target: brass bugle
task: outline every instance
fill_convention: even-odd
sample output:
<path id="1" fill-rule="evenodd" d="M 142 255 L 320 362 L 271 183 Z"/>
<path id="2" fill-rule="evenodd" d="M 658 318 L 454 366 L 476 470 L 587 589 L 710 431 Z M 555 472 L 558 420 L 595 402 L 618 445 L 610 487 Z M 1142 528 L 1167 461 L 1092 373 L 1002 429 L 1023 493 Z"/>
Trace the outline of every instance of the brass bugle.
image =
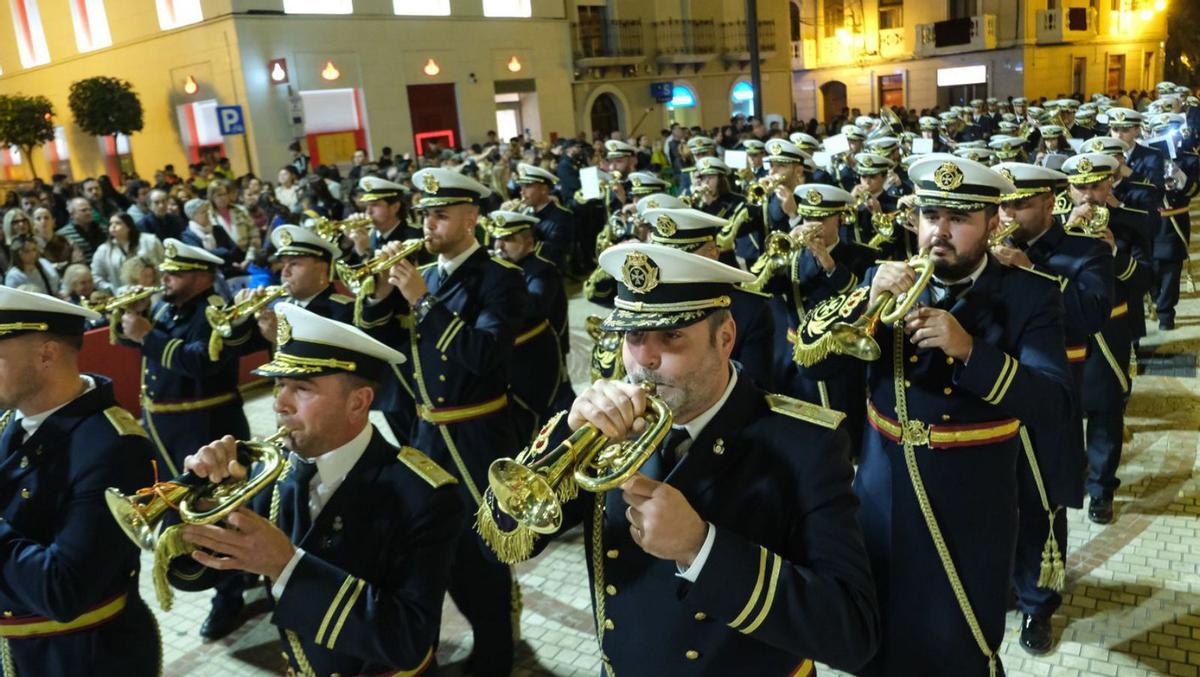
<path id="1" fill-rule="evenodd" d="M 369 227 L 372 223 L 372 219 L 364 214 L 356 214 L 344 219 L 335 221 L 324 217 L 317 217 L 311 221 L 311 227 L 317 235 L 329 241 L 336 242 L 341 235 L 347 231 L 356 229 Z"/>
<path id="2" fill-rule="evenodd" d="M 757 274 L 755 280 L 741 284 L 742 288 L 757 292 L 762 292 L 772 277 L 792 264 L 797 253 L 822 231 L 818 225 L 807 229 L 797 238 L 781 231 L 775 231 L 769 234 L 764 244 L 763 253 L 750 268 L 750 272 Z"/>
<path id="3" fill-rule="evenodd" d="M 688 194 L 682 197 L 681 200 L 686 203 L 689 207 L 699 209 L 704 203 L 705 199 L 712 197 L 713 193 L 712 189 L 706 184 L 701 184 L 697 183 L 692 186 Z"/>
<path id="4" fill-rule="evenodd" d="M 403 242 L 399 251 L 391 255 L 380 253 L 360 266 L 351 266 L 340 260 L 335 265 L 337 277 L 343 281 L 352 293 L 359 294 L 368 281 L 404 260 L 427 248 L 427 241 L 423 238 L 413 238 Z"/>
<path id="5" fill-rule="evenodd" d="M 110 344 L 116 345 L 118 338 L 118 328 L 122 322 L 123 314 L 129 307 L 165 291 L 165 287 L 160 285 L 152 287 L 144 287 L 123 293 L 93 304 L 85 299 L 81 300 L 81 306 L 85 308 L 108 316 Z"/>
<path id="6" fill-rule="evenodd" d="M 989 248 L 1005 245 L 1005 241 L 1019 230 L 1020 224 L 1014 220 L 998 228 L 989 236 L 988 243 Z"/>
<path id="7" fill-rule="evenodd" d="M 878 323 L 893 324 L 903 318 L 911 309 L 932 278 L 933 264 L 929 252 L 925 250 L 905 263 L 916 271 L 917 278 L 912 287 L 903 294 L 896 296 L 889 292 L 882 292 L 873 304 L 854 323 L 836 322 L 828 330 L 830 338 L 834 343 L 832 352 L 851 356 L 866 361 L 878 360 L 882 351 L 873 336 Z"/>
<path id="8" fill-rule="evenodd" d="M 244 319 L 252 316 L 259 310 L 286 293 L 286 288 L 282 285 L 272 285 L 260 289 L 262 293 L 252 295 L 242 301 L 229 306 L 219 307 L 210 305 L 205 310 L 206 319 L 213 331 L 226 339 L 232 335 L 234 327 Z"/>
<path id="9" fill-rule="evenodd" d="M 256 464 L 257 473 L 242 479 L 227 478 L 219 483 L 214 483 L 188 470 L 175 478 L 129 495 L 122 494 L 119 489 L 110 487 L 104 492 L 108 509 L 126 535 L 141 549 L 153 552 L 157 539 L 157 531 L 162 520 L 170 510 L 177 510 L 183 523 L 201 525 L 218 522 L 237 510 L 276 479 L 282 471 L 284 458 L 283 443 L 290 430 L 281 426 L 274 434 L 261 441 L 239 441 L 237 445 L 238 461 L 251 473 L 251 465 Z"/>
<path id="10" fill-rule="evenodd" d="M 1107 207 L 1103 205 L 1094 205 L 1090 216 L 1085 219 L 1076 219 L 1066 224 L 1065 229 L 1070 231 L 1092 237 L 1103 237 L 1105 230 L 1109 227 L 1110 215 Z"/>
<path id="11" fill-rule="evenodd" d="M 760 206 L 766 203 L 770 196 L 783 182 L 782 176 L 777 174 L 771 174 L 750 184 L 747 189 L 746 196 L 746 201 L 750 204 L 756 206 Z"/>
<path id="12" fill-rule="evenodd" d="M 665 401 L 655 394 L 655 384 L 645 381 L 641 385 L 647 392 L 646 429 L 635 440 L 613 443 L 589 422 L 584 424 L 564 441 L 527 465 L 510 458 L 496 459 L 488 469 L 489 486 L 500 510 L 535 533 L 550 534 L 560 530 L 563 520 L 562 500 L 564 496 L 573 496 L 576 489 L 598 493 L 614 489 L 622 485 L 650 458 L 669 432 L 674 417 Z"/>

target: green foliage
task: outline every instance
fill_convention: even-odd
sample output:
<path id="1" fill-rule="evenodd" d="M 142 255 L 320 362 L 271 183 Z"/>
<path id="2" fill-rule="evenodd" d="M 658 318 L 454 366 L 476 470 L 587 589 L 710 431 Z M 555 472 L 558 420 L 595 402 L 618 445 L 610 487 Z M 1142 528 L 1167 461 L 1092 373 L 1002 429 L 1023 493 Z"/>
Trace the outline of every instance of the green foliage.
<path id="1" fill-rule="evenodd" d="M 0 146 L 17 146 L 36 179 L 37 175 L 37 163 L 31 157 L 33 149 L 55 139 L 53 119 L 54 113 L 53 105 L 45 96 L 0 95 Z"/>
<path id="2" fill-rule="evenodd" d="M 137 95 L 128 81 L 104 76 L 98 76 L 71 83 L 68 103 L 77 125 L 87 133 L 96 136 L 107 136 L 119 134 L 129 135 L 143 128 L 143 108 Z"/>

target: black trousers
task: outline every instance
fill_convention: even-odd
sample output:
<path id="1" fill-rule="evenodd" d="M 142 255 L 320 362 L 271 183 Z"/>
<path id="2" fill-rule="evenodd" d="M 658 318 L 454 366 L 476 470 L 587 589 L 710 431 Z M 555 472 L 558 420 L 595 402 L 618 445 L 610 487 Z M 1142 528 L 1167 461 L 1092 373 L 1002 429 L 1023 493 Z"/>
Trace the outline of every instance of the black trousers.
<path id="1" fill-rule="evenodd" d="M 1087 444 L 1088 472 L 1085 486 L 1088 494 L 1094 498 L 1112 498 L 1121 481 L 1115 475 L 1120 464 L 1123 439 L 1124 415 L 1124 402 L 1118 402 L 1113 405 L 1119 408 L 1102 411 L 1087 411 L 1086 440 Z"/>
<path id="2" fill-rule="evenodd" d="M 1019 512 L 1018 531 L 1012 581 L 1016 594 L 1017 608 L 1023 613 L 1042 618 L 1050 618 L 1061 604 L 1062 598 L 1060 593 L 1051 589 L 1038 587 L 1043 550 L 1049 534 L 1050 520 L 1043 506 L 1028 462 L 1022 459 L 1018 467 L 1018 506 Z M 1067 538 L 1066 507 L 1058 507 L 1053 520 L 1055 538 L 1065 567 Z"/>
<path id="3" fill-rule="evenodd" d="M 1173 320 L 1175 316 L 1175 309 L 1179 300 L 1181 275 L 1183 265 L 1183 261 L 1171 261 L 1155 259 L 1154 264 L 1153 294 L 1155 299 L 1156 311 L 1160 322 Z"/>
<path id="4" fill-rule="evenodd" d="M 452 567 L 449 591 L 452 600 L 471 625 L 474 639 L 472 658 L 472 675 L 487 677 L 508 677 L 512 671 L 515 639 L 515 616 L 519 616 L 520 610 L 519 594 L 510 567 L 497 561 L 483 552 L 486 547 L 473 529 L 467 526 L 461 535 Z M 468 505 L 473 505 L 473 499 L 463 490 Z"/>

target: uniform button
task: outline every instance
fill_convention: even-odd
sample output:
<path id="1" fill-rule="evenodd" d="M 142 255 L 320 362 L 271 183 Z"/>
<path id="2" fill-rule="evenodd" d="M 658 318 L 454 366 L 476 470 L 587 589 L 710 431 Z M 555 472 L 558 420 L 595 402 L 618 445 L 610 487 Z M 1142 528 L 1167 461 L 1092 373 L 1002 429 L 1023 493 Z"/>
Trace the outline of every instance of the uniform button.
<path id="1" fill-rule="evenodd" d="M 439 381 L 444 382 L 446 379 L 445 375 L 441 374 L 440 373 L 438 377 Z"/>
<path id="2" fill-rule="evenodd" d="M 917 363 L 919 360 L 918 356 L 914 355 L 910 356 L 909 361 L 911 363 Z"/>
<path id="3" fill-rule="evenodd" d="M 949 366 L 954 364 L 954 358 L 950 357 L 946 357 L 946 362 Z"/>
<path id="4" fill-rule="evenodd" d="M 441 396 L 440 396 L 436 398 L 438 403 L 443 403 L 445 402 L 445 398 Z"/>
<path id="5" fill-rule="evenodd" d="M 30 498 L 31 494 L 30 490 L 27 488 L 22 488 L 20 494 L 22 499 L 26 499 Z"/>
<path id="6" fill-rule="evenodd" d="M 705 613 L 703 612 L 698 612 L 694 614 L 694 619 L 697 621 L 704 621 L 707 617 Z"/>
<path id="7" fill-rule="evenodd" d="M 604 624 L 605 630 L 615 630 L 615 625 L 612 619 L 606 619 Z"/>
<path id="8" fill-rule="evenodd" d="M 29 462 L 28 457 L 23 456 L 20 461 L 19 463 L 19 467 L 21 468 L 25 468 L 28 466 Z"/>
<path id="9" fill-rule="evenodd" d="M 910 388 L 911 386 L 911 381 L 906 379 L 904 382 L 904 386 L 907 388 Z"/>
<path id="10" fill-rule="evenodd" d="M 448 357 L 444 354 L 440 355 L 441 361 L 446 362 L 448 361 Z"/>
<path id="11" fill-rule="evenodd" d="M 422 335 L 420 333 L 416 333 L 414 337 L 418 340 L 420 340 Z"/>
<path id="12" fill-rule="evenodd" d="M 944 414 L 941 416 L 941 420 L 945 421 L 949 421 L 952 417 L 948 414 Z"/>
<path id="13" fill-rule="evenodd" d="M 7 618 L 11 618 L 13 616 L 13 612 L 10 610 L 6 610 L 3 612 L 3 616 Z"/>
<path id="14" fill-rule="evenodd" d="M 614 597 L 617 593 L 617 589 L 614 585 L 608 584 L 605 589 L 607 594 Z"/>
<path id="15" fill-rule="evenodd" d="M 606 552 L 606 557 L 609 559 L 618 559 L 619 551 L 615 549 L 611 549 Z"/>
<path id="16" fill-rule="evenodd" d="M 685 652 L 686 658 L 690 660 L 697 660 L 700 656 L 699 652 L 695 650 L 689 650 Z"/>
<path id="17" fill-rule="evenodd" d="M 943 393 L 946 395 L 950 395 L 953 391 L 951 387 L 947 387 L 943 389 Z"/>

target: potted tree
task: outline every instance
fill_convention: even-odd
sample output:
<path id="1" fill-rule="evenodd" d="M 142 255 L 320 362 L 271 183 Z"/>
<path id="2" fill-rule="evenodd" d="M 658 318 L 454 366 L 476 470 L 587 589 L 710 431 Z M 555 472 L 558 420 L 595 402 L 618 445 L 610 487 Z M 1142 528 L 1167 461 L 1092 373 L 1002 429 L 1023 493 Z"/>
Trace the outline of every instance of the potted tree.
<path id="1" fill-rule="evenodd" d="M 87 133 L 99 137 L 111 137 L 111 152 L 106 154 L 106 163 L 109 175 L 119 186 L 121 167 L 117 152 L 117 136 L 122 134 L 127 136 L 143 128 L 143 109 L 139 98 L 128 81 L 105 76 L 97 76 L 72 83 L 69 92 L 68 104 L 77 125 Z M 133 168 L 131 163 L 125 170 L 131 172 Z"/>
<path id="2" fill-rule="evenodd" d="M 27 163 L 34 179 L 38 178 L 36 166 L 32 156 L 33 149 L 55 139 L 53 120 L 54 112 L 52 103 L 44 96 L 27 96 L 19 94 L 0 95 L 0 147 L 15 146 L 20 150 L 22 156 Z"/>

